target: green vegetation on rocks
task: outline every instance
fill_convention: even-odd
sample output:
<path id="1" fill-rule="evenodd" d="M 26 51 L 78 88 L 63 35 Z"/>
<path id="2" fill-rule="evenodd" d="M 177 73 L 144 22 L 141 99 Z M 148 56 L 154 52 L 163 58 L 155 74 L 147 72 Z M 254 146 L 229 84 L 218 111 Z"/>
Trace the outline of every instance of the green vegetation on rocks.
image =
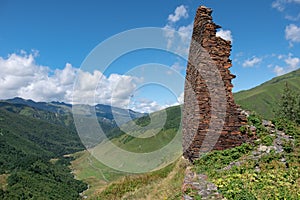
<path id="1" fill-rule="evenodd" d="M 257 140 L 252 144 L 244 144 L 238 147 L 222 151 L 214 151 L 202 156 L 200 159 L 195 162 L 194 169 L 197 173 L 203 173 L 208 175 L 210 181 L 216 185 L 219 191 L 225 198 L 238 200 L 243 199 L 251 200 L 262 199 L 299 199 L 300 184 L 300 159 L 299 155 L 300 151 L 299 139 L 300 133 L 300 127 L 293 122 L 286 120 L 278 121 L 274 120 L 275 128 L 264 127 L 260 117 L 252 114 L 249 118 L 249 124 L 257 126 Z M 283 145 L 281 151 L 270 145 Z M 283 140 L 283 138 L 291 138 L 287 140 Z M 274 137 L 278 138 L 274 142 Z M 268 151 L 268 145 L 271 146 Z M 275 134 L 271 133 L 276 130 Z M 285 133 L 287 135 L 281 135 Z"/>

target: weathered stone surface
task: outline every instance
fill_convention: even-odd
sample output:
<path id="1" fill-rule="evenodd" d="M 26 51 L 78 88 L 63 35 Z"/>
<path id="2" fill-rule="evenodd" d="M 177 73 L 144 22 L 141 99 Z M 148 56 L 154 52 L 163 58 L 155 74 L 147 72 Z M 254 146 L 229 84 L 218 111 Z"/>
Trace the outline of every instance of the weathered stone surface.
<path id="1" fill-rule="evenodd" d="M 206 152 L 214 149 L 221 150 L 234 147 L 240 145 L 244 142 L 249 140 L 248 136 L 241 134 L 240 127 L 247 124 L 247 120 L 246 116 L 234 102 L 232 91 L 233 86 L 231 80 L 236 77 L 228 71 L 232 64 L 229 58 L 231 50 L 231 42 L 216 36 L 216 29 L 221 27 L 212 22 L 212 10 L 200 5 L 195 18 L 192 39 L 189 54 L 189 60 L 186 73 L 186 77 L 184 103 L 182 123 L 183 129 L 183 143 L 184 157 L 192 161 L 198 158 L 202 152 Z"/>
<path id="2" fill-rule="evenodd" d="M 191 200 L 196 199 L 191 196 L 197 196 L 204 200 L 213 200 L 211 199 L 217 200 L 221 200 L 225 199 L 222 195 L 218 193 L 217 188 L 218 190 L 217 186 L 212 183 L 208 181 L 208 177 L 204 174 L 197 174 L 191 171 L 189 167 L 186 169 L 184 181 L 182 188 L 182 192 L 183 194 L 182 199 L 185 200 Z"/>

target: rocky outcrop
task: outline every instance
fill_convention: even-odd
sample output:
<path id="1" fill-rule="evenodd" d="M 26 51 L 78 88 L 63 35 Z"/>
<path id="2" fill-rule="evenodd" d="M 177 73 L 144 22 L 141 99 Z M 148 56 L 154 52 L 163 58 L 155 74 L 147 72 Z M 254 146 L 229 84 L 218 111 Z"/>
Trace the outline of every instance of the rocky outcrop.
<path id="1" fill-rule="evenodd" d="M 191 46 L 190 44 L 189 59 L 186 75 L 184 103 L 182 123 L 183 129 L 183 143 L 184 157 L 192 161 L 198 158 L 201 153 L 213 150 L 221 150 L 234 147 L 241 144 L 249 139 L 247 135 L 243 135 L 240 131 L 240 127 L 247 124 L 247 118 L 241 111 L 234 101 L 232 90 L 233 86 L 231 80 L 236 76 L 231 74 L 229 69 L 232 65 L 231 61 L 229 58 L 231 50 L 231 42 L 216 36 L 216 30 L 221 27 L 212 22 L 212 10 L 203 6 L 199 7 L 195 18 Z"/>
<path id="2" fill-rule="evenodd" d="M 183 192 L 182 200 L 191 200 L 195 199 L 210 200 L 222 200 L 224 199 L 222 195 L 218 193 L 217 188 L 217 186 L 212 183 L 208 181 L 208 177 L 204 174 L 197 174 L 194 172 L 188 167 L 185 172 L 185 176 L 184 181 L 182 188 L 182 194 Z"/>

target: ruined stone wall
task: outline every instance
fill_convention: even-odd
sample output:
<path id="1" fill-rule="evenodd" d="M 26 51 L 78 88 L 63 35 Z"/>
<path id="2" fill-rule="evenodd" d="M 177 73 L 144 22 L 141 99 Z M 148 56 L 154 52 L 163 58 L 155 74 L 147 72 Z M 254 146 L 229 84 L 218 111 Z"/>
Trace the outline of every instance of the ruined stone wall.
<path id="1" fill-rule="evenodd" d="M 236 77 L 230 73 L 229 69 L 232 65 L 231 61 L 229 58 L 231 50 L 231 42 L 216 36 L 216 29 L 221 27 L 213 23 L 211 15 L 212 10 L 203 6 L 198 8 L 195 18 L 192 39 L 189 55 L 189 60 L 186 73 L 186 77 L 184 103 L 182 123 L 183 133 L 183 144 L 184 156 L 189 159 L 193 160 L 199 157 L 201 153 L 213 150 L 221 150 L 234 147 L 241 144 L 249 139 L 246 135 L 241 134 L 240 127 L 246 124 L 247 120 L 237 105 L 235 104 L 232 92 L 233 87 L 231 80 Z"/>

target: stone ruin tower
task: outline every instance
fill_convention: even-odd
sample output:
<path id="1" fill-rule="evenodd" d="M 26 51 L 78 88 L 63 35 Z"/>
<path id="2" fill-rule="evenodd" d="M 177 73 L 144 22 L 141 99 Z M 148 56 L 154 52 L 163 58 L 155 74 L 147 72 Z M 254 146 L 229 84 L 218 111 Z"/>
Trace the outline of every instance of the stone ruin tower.
<path id="1" fill-rule="evenodd" d="M 229 58 L 231 50 L 231 42 L 216 36 L 216 30 L 221 27 L 212 22 L 212 10 L 201 5 L 197 11 L 194 23 L 191 46 L 190 44 L 189 58 L 186 75 L 184 102 L 182 123 L 183 139 L 183 153 L 184 157 L 192 161 L 200 157 L 201 154 L 212 150 L 221 150 L 234 147 L 240 145 L 249 139 L 247 135 L 241 134 L 240 127 L 247 124 L 247 119 L 245 115 L 241 113 L 241 109 L 235 104 L 232 92 L 233 87 L 231 80 L 236 76 L 231 74 L 229 69 L 232 65 L 231 61 Z"/>

